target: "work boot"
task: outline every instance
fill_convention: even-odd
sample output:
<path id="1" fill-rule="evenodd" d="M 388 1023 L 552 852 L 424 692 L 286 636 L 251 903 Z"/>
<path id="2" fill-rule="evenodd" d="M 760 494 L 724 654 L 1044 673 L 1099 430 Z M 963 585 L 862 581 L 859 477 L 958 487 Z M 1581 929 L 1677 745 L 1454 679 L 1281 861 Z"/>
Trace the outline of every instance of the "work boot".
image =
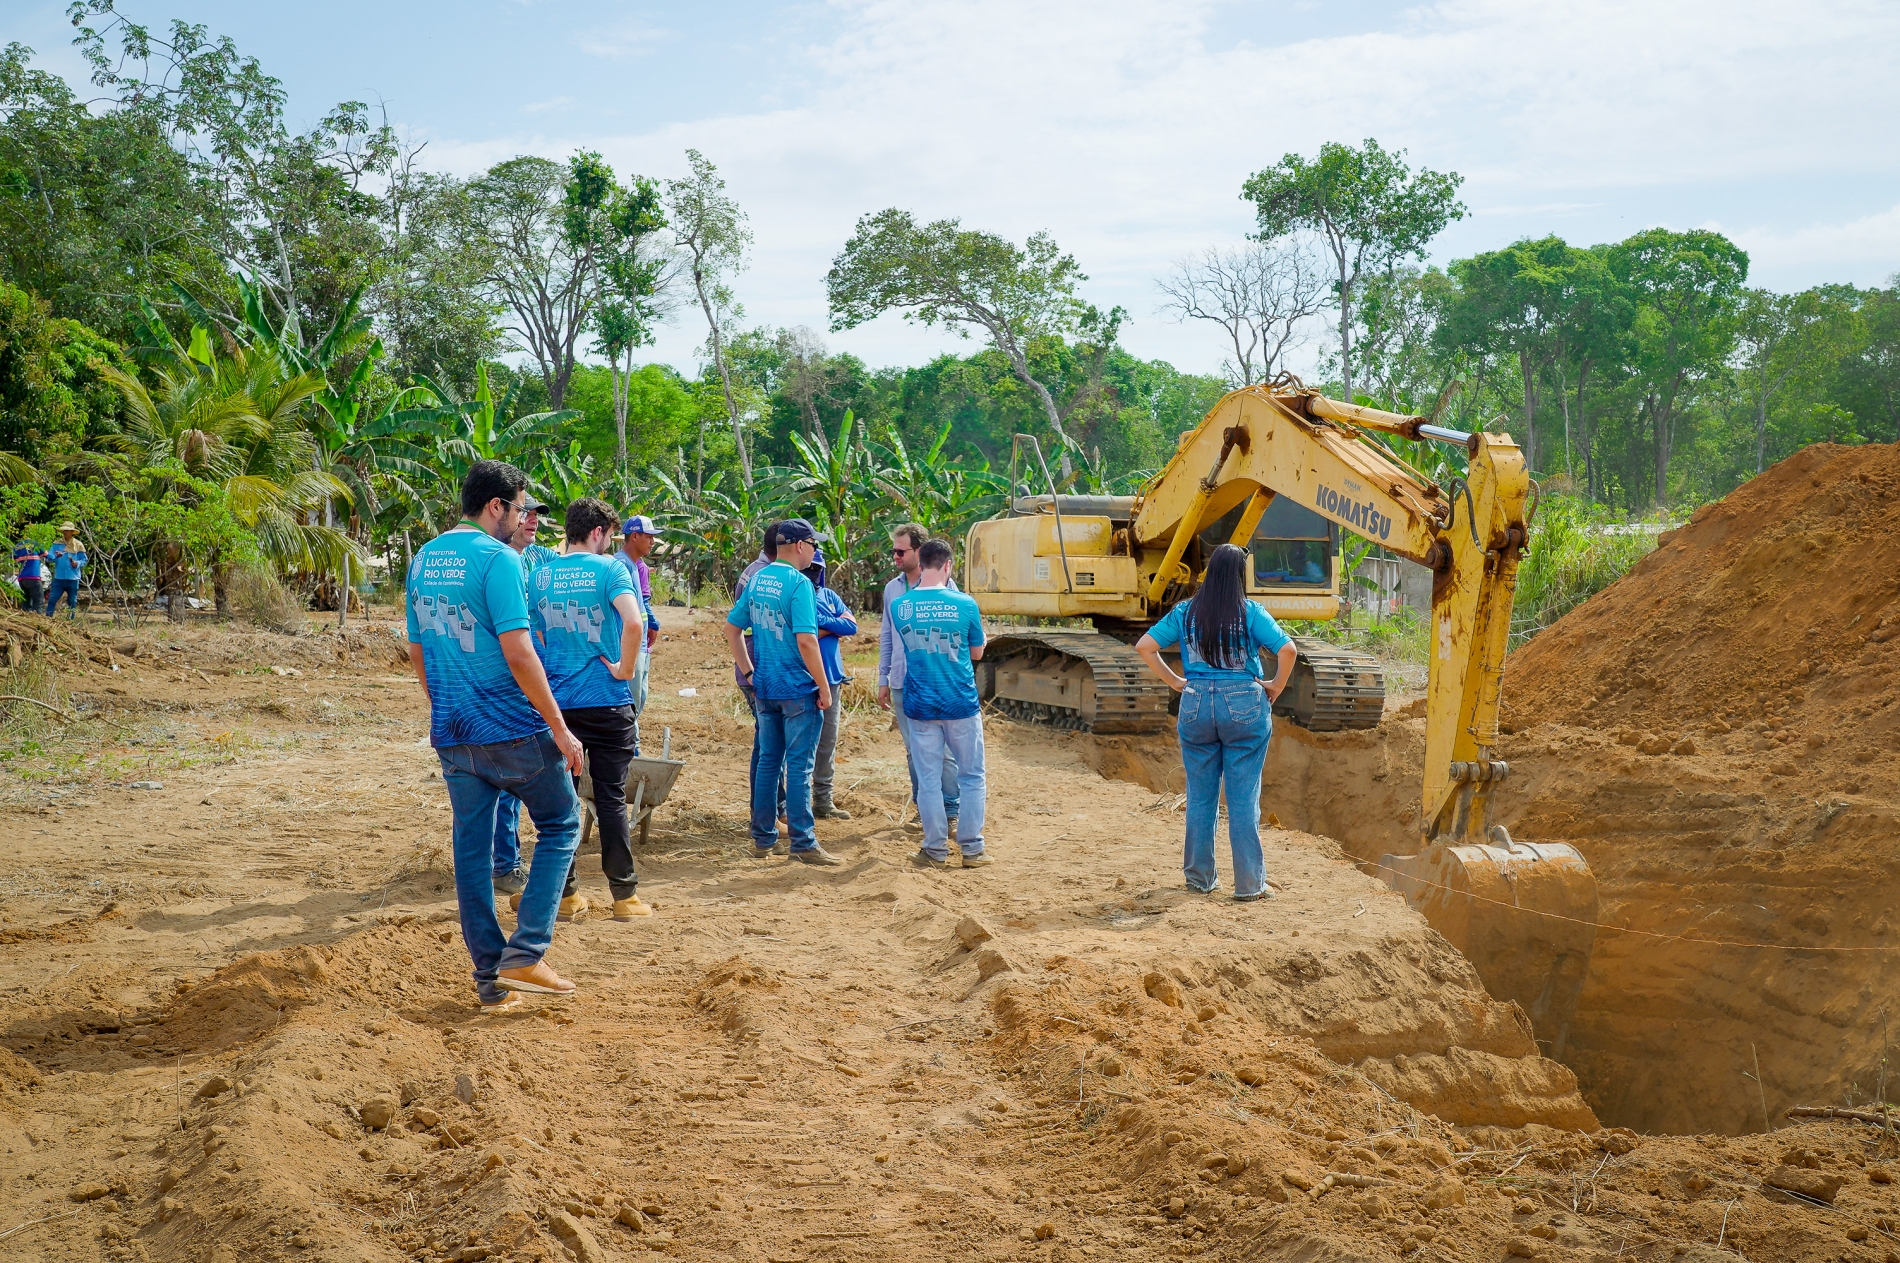
<path id="1" fill-rule="evenodd" d="M 920 867 L 931 869 L 947 869 L 951 866 L 948 858 L 940 858 L 930 855 L 927 851 L 920 849 L 910 856 L 911 862 Z"/>
<path id="2" fill-rule="evenodd" d="M 822 819 L 828 818 L 832 819 L 847 820 L 852 818 L 851 813 L 837 806 L 828 799 L 814 804 L 813 813 L 815 818 Z"/>
<path id="3" fill-rule="evenodd" d="M 961 867 L 966 868 L 976 868 L 990 865 L 995 862 L 985 851 L 972 855 L 966 854 L 961 857 Z"/>
<path id="4" fill-rule="evenodd" d="M 510 910 L 517 913 L 523 898 L 523 892 L 517 892 L 508 896 L 508 902 Z"/>
<path id="5" fill-rule="evenodd" d="M 826 851 L 821 847 L 815 846 L 807 850 L 794 850 L 790 852 L 790 859 L 806 864 L 831 867 L 841 866 L 845 863 L 843 859 Z"/>
<path id="6" fill-rule="evenodd" d="M 613 904 L 613 920 L 620 922 L 625 922 L 652 915 L 652 909 L 635 894 L 623 899 L 616 899 Z"/>
<path id="7" fill-rule="evenodd" d="M 589 910 L 590 904 L 585 895 L 575 894 L 563 898 L 558 906 L 557 919 L 565 921 L 573 921 L 579 914 Z"/>
<path id="8" fill-rule="evenodd" d="M 494 891 L 497 897 L 505 895 L 518 895 L 524 891 L 527 880 L 527 873 L 518 866 L 511 870 L 493 875 L 492 882 Z"/>
<path id="9" fill-rule="evenodd" d="M 954 841 L 958 835 L 958 817 L 952 814 L 947 817 L 946 837 Z"/>
<path id="10" fill-rule="evenodd" d="M 544 959 L 528 967 L 500 970 L 496 983 L 502 988 L 509 991 L 560 996 L 571 994 L 576 990 L 576 984 L 559 975 Z"/>

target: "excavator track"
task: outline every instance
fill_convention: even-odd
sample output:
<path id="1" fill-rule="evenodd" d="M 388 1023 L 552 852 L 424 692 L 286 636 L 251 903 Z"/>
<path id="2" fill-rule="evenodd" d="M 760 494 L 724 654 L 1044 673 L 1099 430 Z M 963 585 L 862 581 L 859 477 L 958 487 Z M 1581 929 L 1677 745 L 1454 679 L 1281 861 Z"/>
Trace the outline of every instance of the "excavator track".
<path id="1" fill-rule="evenodd" d="M 988 638 L 979 676 L 979 693 L 1009 716 L 1066 730 L 1111 734 L 1138 734 L 1164 731 L 1168 727 L 1171 690 L 1153 674 L 1131 646 L 1099 632 L 1052 630 L 1048 631 L 995 633 Z"/>
<path id="2" fill-rule="evenodd" d="M 1010 717 L 1063 730 L 1111 734 L 1144 734 L 1168 730 L 1175 699 L 1172 690 L 1152 673 L 1130 644 L 1099 632 L 1057 630 L 1025 632 L 1013 630 L 991 634 L 978 672 L 981 697 Z M 1381 665 L 1372 656 L 1309 638 L 1296 638 L 1301 660 L 1274 711 L 1312 732 L 1376 728 L 1383 713 L 1384 683 Z"/>
<path id="3" fill-rule="evenodd" d="M 1300 655 L 1293 677 L 1274 706 L 1274 714 L 1285 716 L 1308 731 L 1323 732 L 1377 728 L 1382 718 L 1386 691 L 1382 666 L 1374 656 L 1311 637 L 1294 637 Z"/>

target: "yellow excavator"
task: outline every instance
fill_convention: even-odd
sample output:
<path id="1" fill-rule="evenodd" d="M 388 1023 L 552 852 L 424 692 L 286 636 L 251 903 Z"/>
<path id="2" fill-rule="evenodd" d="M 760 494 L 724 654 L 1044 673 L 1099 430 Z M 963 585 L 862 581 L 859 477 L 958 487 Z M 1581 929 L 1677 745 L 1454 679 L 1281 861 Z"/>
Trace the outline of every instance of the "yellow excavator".
<path id="1" fill-rule="evenodd" d="M 1229 541 L 1249 549 L 1248 592 L 1279 618 L 1327 619 L 1340 612 L 1339 539 L 1348 530 L 1430 570 L 1432 578 L 1425 756 L 1419 846 L 1413 855 L 1383 855 L 1375 870 L 1471 960 L 1493 995 L 1520 1003 L 1552 1056 L 1561 1056 L 1593 943 L 1598 891 L 1582 855 L 1566 844 L 1520 843 L 1490 817 L 1492 791 L 1511 771 L 1499 756 L 1499 705 L 1514 588 L 1536 502 L 1520 449 L 1506 434 L 1456 432 L 1431 421 L 1330 400 L 1289 377 L 1227 394 L 1181 442 L 1168 465 L 1131 497 L 1059 495 L 1033 438 L 1024 437 L 1050 489 L 1043 495 L 1013 494 L 1008 515 L 976 523 L 967 536 L 964 584 L 986 615 L 1090 621 L 1095 630 L 1029 626 L 996 627 L 979 666 L 979 691 L 1013 717 L 1098 733 L 1150 733 L 1166 728 L 1173 691 L 1147 671 L 1131 644 L 1175 603 L 1193 594 L 1213 546 Z M 1384 711 L 1384 681 L 1375 658 L 1299 636 L 1300 664 L 1274 711 L 1313 731 L 1377 727 Z M 1463 446 L 1468 472 L 1442 486 L 1406 463 L 1382 440 L 1389 435 Z"/>

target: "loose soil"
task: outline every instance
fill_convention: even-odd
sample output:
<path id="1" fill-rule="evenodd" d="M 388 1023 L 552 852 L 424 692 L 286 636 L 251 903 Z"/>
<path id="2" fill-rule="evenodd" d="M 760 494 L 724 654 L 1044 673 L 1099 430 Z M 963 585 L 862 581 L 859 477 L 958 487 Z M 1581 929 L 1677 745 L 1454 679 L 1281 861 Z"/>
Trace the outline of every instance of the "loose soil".
<path id="1" fill-rule="evenodd" d="M 558 929 L 551 957 L 583 990 L 500 1018 L 476 1015 L 445 856 L 449 811 L 393 622 L 298 639 L 196 626 L 116 635 L 13 619 L 0 628 L 59 668 L 83 721 L 7 771 L 0 878 L 0 954 L 7 1003 L 0 1048 L 0 1260 L 733 1259 L 749 1261 L 1166 1258 L 1329 1260 L 1892 1258 L 1896 1144 L 1866 1125 L 1813 1121 L 1768 1137 L 1649 1137 L 1599 1127 L 1568 1069 L 1540 1055 L 1521 1012 L 1488 998 L 1465 961 L 1325 836 L 1278 827 L 1267 833 L 1274 901 L 1242 906 L 1181 890 L 1179 798 L 1098 775 L 1096 742 L 989 720 L 992 868 L 915 870 L 900 747 L 884 716 L 854 687 L 840 749 L 840 798 L 855 818 L 820 823 L 822 842 L 848 861 L 835 871 L 751 858 L 743 826 L 748 727 L 713 619 L 671 611 L 645 737 L 669 727 L 688 768 L 637 861 L 654 918 L 625 926 L 591 913 Z M 1306 758 L 1310 800 L 1379 747 L 1374 733 L 1328 743 L 1281 728 L 1277 758 Z M 1352 796 L 1376 806 L 1407 791 L 1403 750 Z M 582 857 L 583 888 L 605 900 L 597 859 Z"/>
<path id="2" fill-rule="evenodd" d="M 1509 781 L 1497 793 L 1500 816 L 1519 840 L 1575 844 L 1600 881 L 1603 922 L 1579 1013 L 1562 1049 L 1542 1030 L 1539 1043 L 1577 1072 L 1587 1101 L 1604 1121 L 1647 1131 L 1750 1132 L 1794 1103 L 1867 1103 L 1884 1086 L 1890 1016 L 1900 1019 L 1900 917 L 1893 904 L 1900 864 L 1900 685 L 1894 670 L 1900 642 L 1900 448 L 1813 446 L 1698 513 L 1621 581 L 1593 598 L 1510 657 L 1505 684 Z M 1288 824 L 1335 838 L 1359 861 L 1417 850 L 1423 734 L 1420 704 L 1399 700 L 1379 731 L 1315 736 L 1283 724 L 1270 751 L 1264 803 Z M 1170 742 L 1099 742 L 1090 760 L 1108 773 L 1174 789 L 1181 772 Z"/>

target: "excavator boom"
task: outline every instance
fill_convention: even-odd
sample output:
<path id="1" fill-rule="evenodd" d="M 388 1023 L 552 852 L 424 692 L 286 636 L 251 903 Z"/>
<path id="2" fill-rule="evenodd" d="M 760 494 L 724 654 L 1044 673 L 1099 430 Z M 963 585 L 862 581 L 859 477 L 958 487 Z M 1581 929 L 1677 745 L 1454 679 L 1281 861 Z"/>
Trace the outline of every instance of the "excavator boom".
<path id="1" fill-rule="evenodd" d="M 1597 892 L 1582 857 L 1569 847 L 1520 845 L 1490 819 L 1492 792 L 1511 772 L 1499 753 L 1499 707 L 1517 568 L 1528 542 L 1532 487 L 1520 450 L 1508 435 L 1451 431 L 1424 419 L 1330 400 L 1295 383 L 1239 389 L 1224 397 L 1123 511 L 1081 513 L 1083 497 L 1046 496 L 1048 512 L 977 524 L 970 533 L 967 586 L 987 613 L 1096 615 L 1097 626 L 1126 631 L 1149 625 L 1198 584 L 1204 531 L 1238 512 L 1232 541 L 1245 544 L 1276 499 L 1285 499 L 1432 571 L 1425 763 L 1420 802 L 1420 851 L 1381 860 L 1382 874 L 1467 954 L 1497 995 L 1520 1001 L 1540 1032 L 1559 1044 L 1572 1014 L 1593 939 Z M 1020 660 L 1045 664 L 1023 678 L 1058 681 L 1063 696 L 1083 697 L 1093 680 L 1086 668 L 1048 665 L 1080 661 L 1049 633 L 998 632 L 1022 640 Z M 1379 439 L 1386 434 L 1462 445 L 1468 471 L 1443 487 L 1409 466 Z M 1136 714 L 1125 687 L 1120 701 L 1098 700 L 1105 712 Z M 1302 654 L 1333 652 L 1318 642 L 1301 641 Z M 1011 670 L 1006 647 L 992 671 Z M 1051 694 L 1048 714 L 1069 714 Z"/>

